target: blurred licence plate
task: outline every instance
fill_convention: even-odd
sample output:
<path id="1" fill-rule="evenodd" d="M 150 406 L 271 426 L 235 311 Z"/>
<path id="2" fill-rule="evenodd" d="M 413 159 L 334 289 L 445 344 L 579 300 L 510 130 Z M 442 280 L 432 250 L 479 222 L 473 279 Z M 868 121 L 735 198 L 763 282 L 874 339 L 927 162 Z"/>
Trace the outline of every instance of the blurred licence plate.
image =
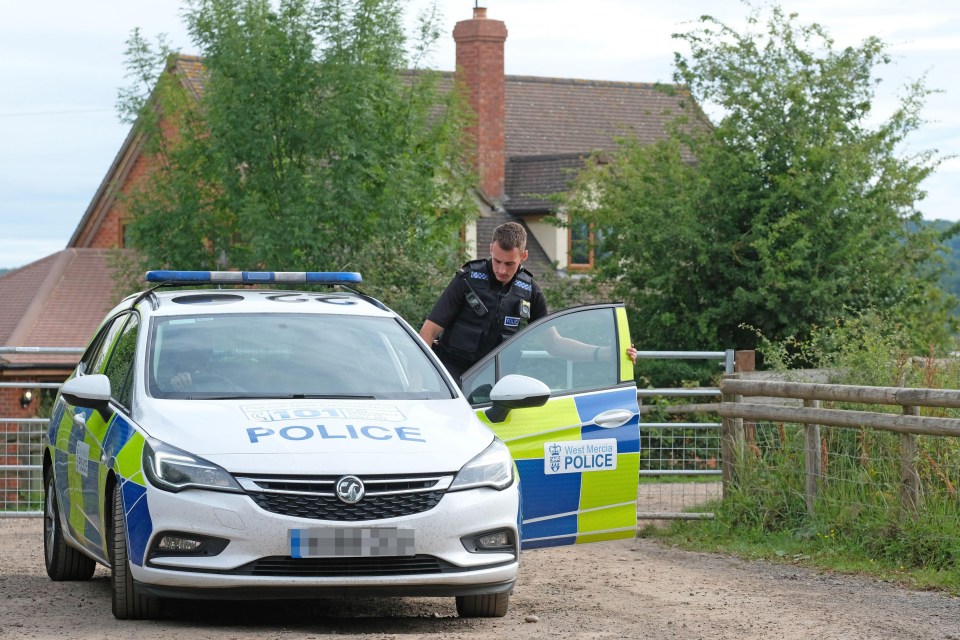
<path id="1" fill-rule="evenodd" d="M 367 557 L 410 556 L 414 555 L 414 529 L 383 528 L 320 528 L 316 529 L 289 529 L 291 557 L 296 558 L 323 557 Z"/>

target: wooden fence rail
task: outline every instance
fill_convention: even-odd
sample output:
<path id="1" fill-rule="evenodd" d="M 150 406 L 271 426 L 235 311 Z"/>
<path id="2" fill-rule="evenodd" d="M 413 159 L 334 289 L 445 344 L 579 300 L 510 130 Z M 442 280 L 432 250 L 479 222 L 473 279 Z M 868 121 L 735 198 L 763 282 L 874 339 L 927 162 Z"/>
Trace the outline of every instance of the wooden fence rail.
<path id="1" fill-rule="evenodd" d="M 806 501 L 808 512 L 812 513 L 822 477 L 820 466 L 819 426 L 877 429 L 901 434 L 901 502 L 906 511 L 916 511 L 919 500 L 919 475 L 916 468 L 916 435 L 960 437 L 960 419 L 919 416 L 921 407 L 960 408 L 960 391 L 921 388 L 881 387 L 739 379 L 739 373 L 725 375 L 720 387 L 722 399 L 718 412 L 722 418 L 723 480 L 725 490 L 737 475 L 736 464 L 742 457 L 745 444 L 743 422 L 763 421 L 806 424 L 805 435 L 806 479 Z M 820 401 L 897 406 L 901 407 L 901 414 L 854 410 L 819 408 Z M 803 400 L 803 407 L 746 402 L 746 397 L 785 398 Z"/>

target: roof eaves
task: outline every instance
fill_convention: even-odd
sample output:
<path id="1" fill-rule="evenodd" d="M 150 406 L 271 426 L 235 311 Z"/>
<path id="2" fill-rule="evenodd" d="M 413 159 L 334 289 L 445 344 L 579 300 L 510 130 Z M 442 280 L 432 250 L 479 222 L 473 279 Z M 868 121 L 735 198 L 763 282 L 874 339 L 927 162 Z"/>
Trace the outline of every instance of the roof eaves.
<path id="1" fill-rule="evenodd" d="M 19 342 L 27 337 L 42 311 L 64 275 L 75 255 L 75 249 L 63 249 L 57 256 L 56 260 L 47 273 L 42 284 L 23 313 L 16 327 L 11 333 L 8 339 L 8 344 L 14 346 L 24 346 Z"/>
<path id="2" fill-rule="evenodd" d="M 109 210 L 118 188 L 124 183 L 136 159 L 141 153 L 145 138 L 136 123 L 131 128 L 120 149 L 114 159 L 67 244 L 67 248 L 74 247 L 80 247 L 84 241 L 88 240 L 86 232 L 97 228 L 98 224 L 93 225 L 89 224 L 95 220 L 99 223 Z"/>

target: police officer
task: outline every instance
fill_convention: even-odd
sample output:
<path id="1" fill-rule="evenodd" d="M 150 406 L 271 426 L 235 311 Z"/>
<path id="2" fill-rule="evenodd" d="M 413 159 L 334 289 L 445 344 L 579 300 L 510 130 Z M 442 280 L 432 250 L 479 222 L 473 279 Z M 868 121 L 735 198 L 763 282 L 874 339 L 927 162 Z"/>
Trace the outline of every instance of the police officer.
<path id="1" fill-rule="evenodd" d="M 525 325 L 549 314 L 546 299 L 532 275 L 521 265 L 528 257 L 526 246 L 527 235 L 523 226 L 515 222 L 509 222 L 496 227 L 489 248 L 491 258 L 469 261 L 458 272 L 437 301 L 420 331 L 422 339 L 433 348 L 452 376 L 458 381 L 463 373 L 503 341 L 515 334 Z M 613 355 L 610 347 L 599 347 L 562 337 L 554 329 L 545 335 L 545 347 L 551 355 L 576 361 L 607 360 Z M 625 353 L 635 362 L 637 353 L 632 344 Z"/>
<path id="2" fill-rule="evenodd" d="M 490 258 L 470 261 L 461 268 L 437 301 L 420 331 L 420 335 L 428 345 L 432 345 L 449 372 L 458 380 L 462 373 L 502 342 L 520 330 L 521 326 L 547 315 L 548 311 L 545 297 L 532 275 L 521 265 L 528 257 L 526 246 L 527 235 L 523 226 L 515 222 L 509 222 L 496 227 L 489 247 Z"/>

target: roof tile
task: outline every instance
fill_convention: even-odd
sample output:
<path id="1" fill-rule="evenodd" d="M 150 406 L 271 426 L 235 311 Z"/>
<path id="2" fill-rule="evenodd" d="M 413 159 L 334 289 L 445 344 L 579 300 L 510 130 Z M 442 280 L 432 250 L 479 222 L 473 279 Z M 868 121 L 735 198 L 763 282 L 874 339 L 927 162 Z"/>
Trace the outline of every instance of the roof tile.
<path id="1" fill-rule="evenodd" d="M 85 347 L 96 327 L 117 300 L 108 259 L 111 249 L 70 248 L 51 255 L 0 277 L 0 296 L 5 308 L 18 310 L 18 313 L 0 313 L 0 344 L 5 346 L 56 347 Z M 68 363 L 76 361 L 76 356 L 3 354 L 0 358 L 0 362 L 21 363 L 27 362 Z"/>

